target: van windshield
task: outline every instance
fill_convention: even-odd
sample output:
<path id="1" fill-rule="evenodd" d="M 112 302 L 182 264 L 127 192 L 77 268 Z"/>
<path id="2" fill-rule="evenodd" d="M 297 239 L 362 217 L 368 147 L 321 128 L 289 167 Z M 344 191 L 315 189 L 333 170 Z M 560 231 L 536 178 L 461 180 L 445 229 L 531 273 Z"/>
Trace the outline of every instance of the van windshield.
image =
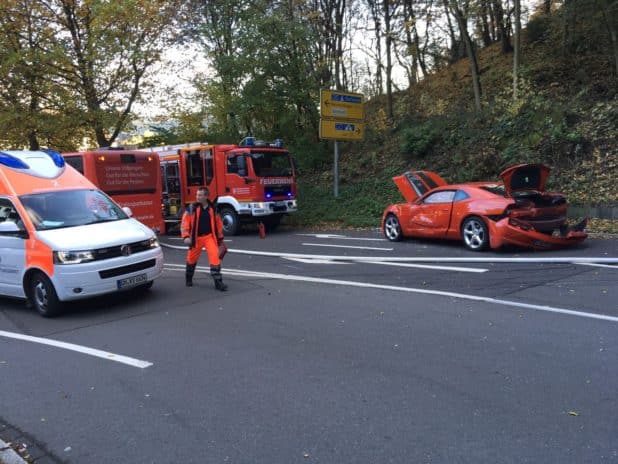
<path id="1" fill-rule="evenodd" d="M 45 230 L 77 226 L 127 219 L 127 215 L 103 193 L 97 190 L 85 189 L 81 190 L 66 190 L 23 195 L 19 197 L 21 202 L 37 230 Z"/>

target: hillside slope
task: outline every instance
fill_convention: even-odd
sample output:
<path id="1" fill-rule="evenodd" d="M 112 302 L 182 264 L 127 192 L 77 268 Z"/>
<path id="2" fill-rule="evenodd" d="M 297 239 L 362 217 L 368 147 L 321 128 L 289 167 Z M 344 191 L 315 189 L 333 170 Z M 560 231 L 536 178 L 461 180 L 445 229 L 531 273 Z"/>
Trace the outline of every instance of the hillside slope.
<path id="1" fill-rule="evenodd" d="M 385 116 L 384 98 L 375 98 L 367 104 L 367 139 L 361 143 L 340 143 L 340 198 L 333 199 L 332 144 L 322 154 L 323 164 L 301 162 L 299 194 L 300 213 L 290 220 L 295 224 L 312 225 L 327 223 L 364 227 L 377 226 L 385 204 L 402 199 L 390 177 L 410 169 L 424 169 L 436 171 L 449 182 L 495 179 L 502 169 L 520 162 L 541 162 L 553 167 L 548 189 L 564 192 L 572 205 L 618 205 L 618 82 L 605 55 L 599 55 L 593 34 L 583 34 L 577 53 L 564 56 L 557 51 L 555 31 L 545 17 L 540 26 L 533 21 L 523 35 L 521 94 L 515 102 L 512 98 L 512 54 L 503 55 L 498 44 L 480 51 L 481 80 L 483 89 L 483 111 L 474 113 L 470 73 L 467 60 L 462 60 L 432 75 L 406 91 L 395 95 L 395 120 L 390 125 Z M 598 231 L 618 231 L 618 221 L 594 220 L 591 227 Z"/>

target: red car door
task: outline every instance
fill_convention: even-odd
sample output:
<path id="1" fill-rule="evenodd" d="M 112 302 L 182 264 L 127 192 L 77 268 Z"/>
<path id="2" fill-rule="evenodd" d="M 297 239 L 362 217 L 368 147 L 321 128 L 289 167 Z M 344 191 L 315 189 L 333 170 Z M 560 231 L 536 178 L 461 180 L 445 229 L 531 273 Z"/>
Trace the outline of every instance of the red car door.
<path id="1" fill-rule="evenodd" d="M 438 190 L 430 193 L 422 199 L 416 204 L 411 206 L 408 227 L 412 235 L 431 237 L 445 237 L 450 224 L 453 205 L 453 199 L 455 194 L 455 190 Z"/>

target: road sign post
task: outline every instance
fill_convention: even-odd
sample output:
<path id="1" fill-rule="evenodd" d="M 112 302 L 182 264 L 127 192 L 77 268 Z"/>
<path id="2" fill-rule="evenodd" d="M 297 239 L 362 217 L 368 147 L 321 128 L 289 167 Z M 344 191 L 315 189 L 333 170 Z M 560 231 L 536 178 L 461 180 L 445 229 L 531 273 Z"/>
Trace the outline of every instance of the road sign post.
<path id="1" fill-rule="evenodd" d="M 338 179 L 339 175 L 339 151 L 338 140 L 355 141 L 363 140 L 365 136 L 365 125 L 364 120 L 365 114 L 364 95 L 360 94 L 336 90 L 326 90 L 322 89 L 320 96 L 320 117 L 319 135 L 320 139 L 334 140 L 334 167 L 333 171 L 334 179 L 334 196 L 339 197 Z"/>

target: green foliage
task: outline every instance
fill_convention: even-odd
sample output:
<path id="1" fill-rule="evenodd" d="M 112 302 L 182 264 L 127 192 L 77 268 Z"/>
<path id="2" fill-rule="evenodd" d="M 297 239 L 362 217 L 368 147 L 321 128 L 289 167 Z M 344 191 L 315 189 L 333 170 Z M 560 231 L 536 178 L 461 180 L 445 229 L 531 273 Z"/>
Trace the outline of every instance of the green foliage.
<path id="1" fill-rule="evenodd" d="M 431 154 L 434 146 L 443 139 L 444 131 L 446 127 L 445 118 L 441 117 L 432 117 L 424 121 L 402 130 L 402 136 L 403 140 L 402 149 L 406 156 L 410 159 L 422 158 Z"/>

